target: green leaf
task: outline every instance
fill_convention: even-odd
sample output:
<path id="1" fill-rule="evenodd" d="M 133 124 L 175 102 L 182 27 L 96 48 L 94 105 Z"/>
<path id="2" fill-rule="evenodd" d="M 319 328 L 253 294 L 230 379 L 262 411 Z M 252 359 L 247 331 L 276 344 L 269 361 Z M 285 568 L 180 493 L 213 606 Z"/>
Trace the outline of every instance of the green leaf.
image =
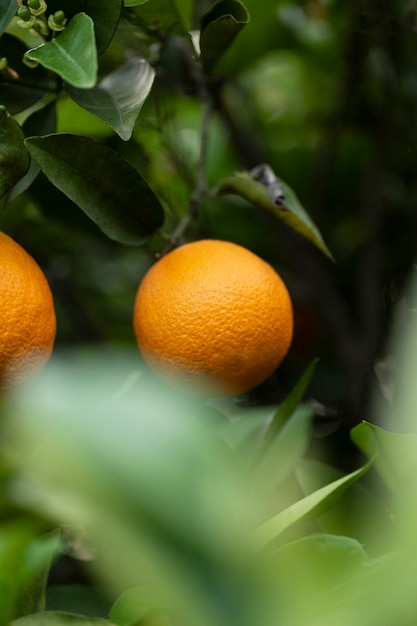
<path id="1" fill-rule="evenodd" d="M 238 0 L 219 0 L 202 16 L 201 23 L 200 43 L 201 59 L 203 67 L 206 71 L 210 71 L 231 45 L 236 37 L 245 25 L 249 22 L 250 18 L 249 13 L 243 3 Z"/>
<path id="2" fill-rule="evenodd" d="M 120 137 L 126 141 L 130 139 L 139 113 L 151 89 L 154 80 L 155 72 L 145 59 L 135 58 L 128 61 L 125 65 L 111 73 L 94 88 L 89 90 L 79 89 L 68 86 L 66 90 L 69 96 L 81 106 L 101 119 L 117 132 Z"/>
<path id="3" fill-rule="evenodd" d="M 26 136 L 47 134 L 55 132 L 56 128 L 56 105 L 54 101 L 37 111 L 27 118 L 22 128 Z M 30 166 L 26 174 L 16 183 L 7 196 L 6 204 L 9 204 L 30 187 L 41 170 L 35 161 L 31 158 Z"/>
<path id="4" fill-rule="evenodd" d="M 13 17 L 16 14 L 18 6 L 15 0 L 0 0 L 0 37 L 6 28 L 7 28 Z M 2 56 L 4 56 L 3 45 L 0 51 Z"/>
<path id="5" fill-rule="evenodd" d="M 280 536 L 289 527 L 301 520 L 313 519 L 324 512 L 336 502 L 345 491 L 349 487 L 362 477 L 369 469 L 372 463 L 371 461 L 357 470 L 331 483 L 298 501 L 275 516 L 258 528 L 255 534 L 256 540 L 259 548 L 263 548 Z"/>
<path id="6" fill-rule="evenodd" d="M 97 78 L 97 54 L 93 19 L 84 13 L 77 13 L 70 21 L 66 27 L 56 38 L 28 51 L 27 55 L 29 59 L 39 62 L 44 67 L 54 72 L 71 85 L 81 88 L 90 88 L 95 85 Z"/>
<path id="7" fill-rule="evenodd" d="M 366 422 L 362 422 L 351 430 L 351 437 L 353 441 L 368 457 L 375 458 L 375 466 L 381 476 L 385 482 L 394 492 L 411 476 L 417 471 L 417 434 L 398 434 L 389 432 L 375 425 Z"/>
<path id="8" fill-rule="evenodd" d="M 8 452 L 8 459 L 18 480 L 12 486 L 12 493 L 18 494 L 20 506 L 35 506 L 38 513 L 66 520 L 67 524 L 83 524 L 94 541 L 95 558 L 90 564 L 111 589 L 119 590 L 138 585 L 141 580 L 156 586 L 166 604 L 183 617 L 182 623 L 224 626 L 250 626 L 256 622 L 246 592 L 252 589 L 254 572 L 248 563 L 253 547 L 251 530 L 254 526 L 255 511 L 247 499 L 247 488 L 236 461 L 198 411 L 199 404 L 167 389 L 144 373 L 134 387 L 121 396 L 118 392 L 127 372 L 137 367 L 137 353 L 128 358 L 100 351 L 95 359 L 65 354 L 63 360 L 56 359 L 30 391 L 11 401 L 6 433 L 14 445 Z"/>
<path id="9" fill-rule="evenodd" d="M 45 594 L 50 568 L 53 560 L 62 549 L 62 540 L 60 531 L 55 531 L 36 539 L 29 544 L 25 552 L 24 559 L 24 580 L 25 582 L 15 609 L 14 616 L 18 617 L 41 611 L 45 609 Z"/>
<path id="10" fill-rule="evenodd" d="M 260 492 L 271 492 L 283 482 L 291 473 L 294 469 L 297 462 L 304 453 L 310 440 L 311 424 L 314 413 L 313 408 L 307 405 L 301 405 L 294 412 L 282 428 L 278 436 L 274 439 L 269 447 L 263 452 L 262 457 L 258 459 L 253 472 L 253 476 L 257 483 L 257 490 Z"/>
<path id="11" fill-rule="evenodd" d="M 332 255 L 317 228 L 301 204 L 293 190 L 280 179 L 279 183 L 284 195 L 284 201 L 278 206 L 271 198 L 267 186 L 253 179 L 248 173 L 226 177 L 217 184 L 216 191 L 219 195 L 230 194 L 238 195 L 251 203 L 272 213 L 294 230 L 309 240 L 327 256 L 333 260 Z"/>
<path id="12" fill-rule="evenodd" d="M 163 603 L 155 587 L 148 585 L 141 585 L 127 590 L 117 599 L 110 612 L 109 619 L 119 626 L 134 626 L 140 623 L 143 618 L 150 612 L 156 610 L 160 610 Z"/>
<path id="13" fill-rule="evenodd" d="M 313 376 L 317 366 L 318 359 L 314 359 L 303 375 L 292 390 L 280 405 L 274 415 L 259 444 L 259 454 L 262 455 L 278 435 L 283 426 L 294 412 L 300 403 Z"/>
<path id="14" fill-rule="evenodd" d="M 1 620 L 3 624 L 9 624 L 11 619 L 15 616 L 16 605 L 25 583 L 24 567 L 25 551 L 33 538 L 34 530 L 27 524 L 14 522 L 7 525 L 3 523 L 0 527 L 0 610 Z"/>
<path id="15" fill-rule="evenodd" d="M 25 175 L 29 168 L 30 162 L 30 157 L 24 145 L 24 137 L 22 129 L 12 117 L 7 112 L 4 106 L 0 106 L 0 198 L 3 198 L 21 178 Z"/>
<path id="16" fill-rule="evenodd" d="M 62 611 L 45 611 L 17 619 L 12 622 L 10 626 L 116 626 L 106 619 L 98 618 L 90 618 L 75 614 Z"/>
<path id="17" fill-rule="evenodd" d="M 54 134 L 49 136 L 28 138 L 25 143 L 29 151 L 49 180 L 61 191 L 84 211 L 108 237 L 126 245 L 141 245 L 163 223 L 164 215 L 160 203 L 140 174 L 116 153 L 104 146 L 88 138 L 69 134 Z"/>
<path id="18" fill-rule="evenodd" d="M 139 20 L 147 25 L 154 30 L 166 33 L 183 35 L 188 37 L 191 29 L 191 23 L 193 4 L 193 0 L 149 0 L 145 2 L 137 2 L 134 4 L 129 4 Z"/>
<path id="19" fill-rule="evenodd" d="M 123 5 L 123 0 L 86 0 L 84 12 L 91 17 L 94 23 L 94 27 L 97 50 L 99 54 L 103 53 L 111 42 L 119 22 Z"/>
<path id="20" fill-rule="evenodd" d="M 388 511 L 381 500 L 367 486 L 357 482 L 347 490 L 333 507 L 317 518 L 316 523 L 322 532 L 353 537 L 367 545 L 370 550 L 380 550 L 381 538 L 385 536 L 391 527 L 391 522 Z M 342 471 L 315 459 L 301 459 L 297 464 L 294 473 L 303 495 L 306 496 L 334 481 L 344 477 Z"/>

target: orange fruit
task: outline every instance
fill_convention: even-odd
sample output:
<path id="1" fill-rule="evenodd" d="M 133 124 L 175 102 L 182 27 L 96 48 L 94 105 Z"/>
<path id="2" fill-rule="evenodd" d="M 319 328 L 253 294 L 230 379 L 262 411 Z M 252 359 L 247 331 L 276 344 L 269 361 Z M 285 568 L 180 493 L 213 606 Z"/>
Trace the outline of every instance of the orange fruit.
<path id="1" fill-rule="evenodd" d="M 46 277 L 36 262 L 23 248 L 7 235 L 0 232 L 0 389 L 4 389 L 10 385 L 21 381 L 40 370 L 49 358 L 54 342 L 56 330 L 56 320 L 52 295 Z"/>
<path id="2" fill-rule="evenodd" d="M 240 394 L 255 387 L 267 379 L 282 361 L 289 348 L 293 333 L 293 316 L 291 299 L 284 283 L 272 267 L 247 249 L 233 243 L 215 240 L 202 240 L 184 245 L 167 254 L 152 266 L 139 286 L 134 306 L 134 328 L 136 339 L 144 360 L 160 377 L 177 386 L 185 387 L 193 393 L 222 396 Z"/>

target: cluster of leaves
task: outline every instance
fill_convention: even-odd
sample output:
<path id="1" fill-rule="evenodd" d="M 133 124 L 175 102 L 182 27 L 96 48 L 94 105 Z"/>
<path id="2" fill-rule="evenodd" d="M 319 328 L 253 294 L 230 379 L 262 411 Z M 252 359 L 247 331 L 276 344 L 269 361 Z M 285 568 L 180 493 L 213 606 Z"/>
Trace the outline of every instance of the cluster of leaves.
<path id="1" fill-rule="evenodd" d="M 303 398 L 317 365 L 313 362 L 285 400 L 276 408 L 234 410 L 233 416 L 170 391 L 146 376 L 136 376 L 136 358 L 127 353 L 108 354 L 111 371 L 102 357 L 71 354 L 55 359 L 38 383 L 3 408 L 1 472 L 2 495 L 0 601 L 2 623 L 17 626 L 101 626 L 175 625 L 228 626 L 285 624 L 291 626 L 415 624 L 415 535 L 417 434 L 395 434 L 365 421 L 351 432 L 352 440 L 370 461 L 347 475 L 308 454 L 314 410 Z M 88 564 L 89 582 L 71 586 L 47 584 L 51 563 L 68 551 Z M 410 409 L 416 406 L 415 387 L 399 396 L 394 411 L 405 427 L 415 428 L 414 417 L 409 421 Z M 411 355 L 409 339 L 401 362 L 408 368 Z M 375 481 L 365 484 L 362 477 L 372 471 Z M 409 331 L 415 337 L 415 323 Z"/>
<path id="2" fill-rule="evenodd" d="M 40 171 L 68 198 L 83 210 L 109 238 L 126 245 L 141 245 L 164 226 L 170 231 L 163 236 L 175 238 L 182 235 L 187 225 L 187 220 L 172 224 L 164 214 L 177 215 L 182 212 L 169 198 L 169 181 L 164 186 L 155 182 L 147 167 L 141 172 L 116 151 L 88 136 L 57 132 L 55 111 L 58 100 L 67 97 L 108 125 L 121 140 L 129 142 L 144 103 L 158 91 L 158 76 L 164 56 L 175 52 L 183 56 L 181 63 L 188 66 L 187 80 L 192 82 L 195 98 L 208 111 L 202 129 L 199 170 L 188 185 L 189 214 L 192 218 L 205 195 L 235 194 L 274 214 L 310 240 L 326 254 L 330 254 L 319 232 L 291 189 L 274 177 L 283 195 L 278 202 L 267 186 L 249 173 L 228 176 L 215 182 L 212 189 L 208 189 L 205 178 L 205 136 L 211 126 L 211 112 L 216 96 L 215 68 L 251 17 L 241 0 L 220 0 L 199 17 L 198 31 L 192 31 L 192 3 L 184 0 L 175 2 L 134 2 L 81 0 L 77 2 L 51 1 L 46 5 L 44 20 L 62 10 L 65 17 L 65 28 L 58 32 L 19 28 L 15 0 L 2 1 L 3 12 L 0 24 L 0 49 L 4 66 L 0 74 L 1 133 L 3 147 L 0 164 L 0 194 L 3 208 L 7 208 L 21 194 L 29 190 Z M 110 47 L 114 65 L 115 49 L 126 32 L 134 43 L 125 46 L 110 73 L 106 53 Z"/>

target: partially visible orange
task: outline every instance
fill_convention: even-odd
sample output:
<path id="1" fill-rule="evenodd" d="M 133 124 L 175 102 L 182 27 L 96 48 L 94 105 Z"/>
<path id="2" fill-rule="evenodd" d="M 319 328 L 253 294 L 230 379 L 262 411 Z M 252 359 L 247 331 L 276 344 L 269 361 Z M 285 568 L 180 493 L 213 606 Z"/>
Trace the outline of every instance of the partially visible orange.
<path id="1" fill-rule="evenodd" d="M 290 346 L 293 333 L 293 316 L 291 299 L 283 281 L 270 265 L 247 249 L 233 243 L 215 240 L 202 240 L 181 246 L 160 259 L 146 274 L 137 292 L 134 311 L 134 329 L 137 342 L 144 359 L 159 376 L 177 386 L 186 387 L 190 392 L 221 396 L 240 394 L 257 386 L 268 378 L 282 361 Z"/>
<path id="2" fill-rule="evenodd" d="M 52 295 L 46 277 L 36 262 L 23 248 L 7 235 L 0 232 L 0 389 L 4 389 L 10 385 L 22 381 L 40 370 L 48 359 L 53 348 L 56 331 L 56 319 Z"/>

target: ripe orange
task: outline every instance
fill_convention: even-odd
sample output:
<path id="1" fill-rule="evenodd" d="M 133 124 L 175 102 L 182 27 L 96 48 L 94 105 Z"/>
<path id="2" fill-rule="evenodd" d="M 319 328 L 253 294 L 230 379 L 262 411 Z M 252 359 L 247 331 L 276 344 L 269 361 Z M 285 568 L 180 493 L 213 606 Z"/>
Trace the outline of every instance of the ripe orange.
<path id="1" fill-rule="evenodd" d="M 215 240 L 201 240 L 176 249 L 160 259 L 146 274 L 137 292 L 134 311 L 134 329 L 137 342 L 144 359 L 160 377 L 193 393 L 222 396 L 240 394 L 253 388 L 267 379 L 282 361 L 290 346 L 293 332 L 293 317 L 291 300 L 283 281 L 270 265 L 248 250 L 233 243 Z"/>
<path id="2" fill-rule="evenodd" d="M 23 248 L 7 235 L 0 232 L 0 390 L 19 382 L 41 369 L 48 359 L 53 347 L 56 330 L 56 320 L 52 295 L 45 276 L 35 261 Z"/>

